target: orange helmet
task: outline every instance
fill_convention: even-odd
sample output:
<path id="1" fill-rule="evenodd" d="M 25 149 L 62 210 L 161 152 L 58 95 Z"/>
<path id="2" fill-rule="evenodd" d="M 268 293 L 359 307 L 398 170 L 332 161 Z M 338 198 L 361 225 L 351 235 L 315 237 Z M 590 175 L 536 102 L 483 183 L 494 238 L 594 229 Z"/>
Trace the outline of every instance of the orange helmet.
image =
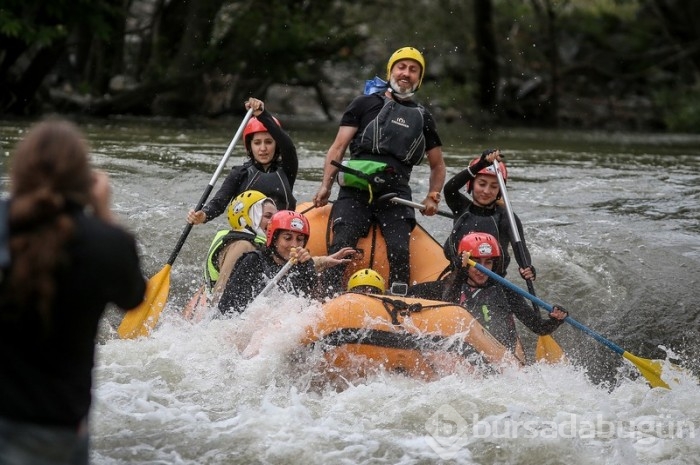
<path id="1" fill-rule="evenodd" d="M 490 165 L 480 170 L 478 173 L 474 173 L 474 175 L 482 175 L 497 176 L 493 165 Z M 499 162 L 499 165 L 504 182 L 507 183 L 508 174 L 506 166 L 504 162 Z M 467 180 L 466 187 L 467 193 L 471 194 L 473 189 L 473 179 Z M 469 166 L 471 167 L 477 164 L 480 160 L 480 158 L 476 158 L 470 162 Z M 500 199 L 500 193 L 499 196 Z"/>
<path id="2" fill-rule="evenodd" d="M 266 243 L 268 247 L 271 247 L 278 233 L 282 231 L 291 231 L 301 233 L 307 237 L 304 243 L 304 247 L 308 241 L 310 234 L 310 225 L 308 219 L 300 213 L 289 210 L 281 210 L 274 214 L 270 220 L 267 227 L 267 239 Z"/>
<path id="3" fill-rule="evenodd" d="M 243 135 L 244 143 L 247 152 L 250 153 L 252 148 L 250 147 L 253 134 L 260 132 L 269 132 L 267 128 L 255 117 L 251 117 L 244 129 Z M 274 121 L 281 127 L 279 120 L 273 116 Z"/>
<path id="4" fill-rule="evenodd" d="M 458 253 L 461 255 L 464 251 L 469 252 L 471 258 L 497 258 L 501 257 L 501 249 L 495 237 L 486 233 L 474 232 L 466 235 L 460 240 L 458 247 Z"/>

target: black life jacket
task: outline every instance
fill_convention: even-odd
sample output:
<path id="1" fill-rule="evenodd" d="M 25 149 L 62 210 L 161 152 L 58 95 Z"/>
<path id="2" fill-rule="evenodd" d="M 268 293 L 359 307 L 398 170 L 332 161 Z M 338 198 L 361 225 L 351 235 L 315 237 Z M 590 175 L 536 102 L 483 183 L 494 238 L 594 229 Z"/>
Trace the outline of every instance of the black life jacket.
<path id="1" fill-rule="evenodd" d="M 296 210 L 296 200 L 294 196 L 288 179 L 282 168 L 267 172 L 262 171 L 252 164 L 246 170 L 247 177 L 244 183 L 244 190 L 256 190 L 261 192 L 274 200 L 279 210 Z"/>
<path id="2" fill-rule="evenodd" d="M 424 126 L 424 109 L 421 105 L 411 106 L 404 105 L 383 95 L 384 104 L 377 116 L 364 128 L 358 141 L 358 146 L 364 151 L 377 155 L 391 155 L 402 163 L 411 167 L 420 164 L 425 154 L 426 143 L 423 130 Z"/>

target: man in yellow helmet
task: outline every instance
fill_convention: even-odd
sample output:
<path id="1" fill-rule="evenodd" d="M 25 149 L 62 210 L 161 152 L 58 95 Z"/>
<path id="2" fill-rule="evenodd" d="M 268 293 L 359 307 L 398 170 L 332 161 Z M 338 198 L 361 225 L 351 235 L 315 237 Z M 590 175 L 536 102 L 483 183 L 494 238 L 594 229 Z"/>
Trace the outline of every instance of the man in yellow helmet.
<path id="1" fill-rule="evenodd" d="M 330 254 L 344 247 L 355 247 L 358 239 L 366 235 L 373 221 L 379 225 L 387 244 L 391 282 L 409 282 L 409 252 L 408 243 L 411 231 L 415 225 L 415 212 L 413 208 L 392 202 L 374 201 L 384 193 L 396 193 L 399 198 L 412 201 L 412 192 L 409 183 L 413 166 L 419 164 L 427 154 L 430 170 L 428 192 L 423 201 L 425 215 L 434 215 L 437 211 L 446 171 L 441 148 L 442 144 L 432 115 L 423 107 L 412 100 L 413 95 L 421 86 L 425 72 L 425 59 L 419 51 L 412 47 L 402 47 L 393 53 L 387 63 L 387 85 L 371 93 L 356 97 L 345 110 L 335 139 L 327 153 L 322 183 L 314 198 L 316 207 L 328 204 L 334 180 L 339 171 L 347 170 L 354 161 L 354 172 L 372 170 L 365 187 L 362 183 L 342 183 L 332 210 L 333 240 L 329 248 Z M 331 293 L 342 291 L 343 266 L 328 269 L 324 274 L 324 283 Z M 350 147 L 350 158 L 345 169 L 341 162 Z M 346 177 L 338 177 L 339 184 Z"/>

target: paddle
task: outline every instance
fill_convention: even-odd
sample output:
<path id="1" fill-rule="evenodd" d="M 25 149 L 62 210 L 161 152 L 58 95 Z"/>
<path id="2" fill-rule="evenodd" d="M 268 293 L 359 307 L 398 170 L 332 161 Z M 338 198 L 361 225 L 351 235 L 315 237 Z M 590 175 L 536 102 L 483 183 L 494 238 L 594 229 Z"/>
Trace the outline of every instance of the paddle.
<path id="1" fill-rule="evenodd" d="M 193 224 L 187 223 L 178 241 L 165 266 L 148 281 L 144 301 L 136 308 L 126 313 L 118 329 L 119 336 L 124 339 L 148 335 L 155 326 L 167 300 L 170 284 L 170 270 L 192 228 Z M 196 206 L 195 211 L 200 210 L 209 196 L 215 184 L 253 112 L 252 107 L 246 114 L 209 183 Z"/>
<path id="2" fill-rule="evenodd" d="M 316 205 L 312 204 L 311 206 L 305 209 L 300 212 L 302 215 L 307 213 L 313 209 L 316 208 Z"/>
<path id="3" fill-rule="evenodd" d="M 527 255 L 523 246 L 509 199 L 504 178 L 500 170 L 500 165 L 498 161 L 494 159 L 493 164 L 498 181 L 502 198 L 506 208 L 510 229 L 513 246 L 519 262 L 525 268 L 530 266 L 527 259 Z M 550 363 L 557 363 L 565 360 L 564 352 L 551 335 L 539 336 L 535 354 L 537 360 L 543 360 Z M 535 295 L 534 286 L 531 279 L 526 280 L 528 290 L 530 294 Z M 533 301 L 533 308 L 537 314 L 540 310 Z"/>
<path id="4" fill-rule="evenodd" d="M 608 339 L 569 316 L 567 316 L 564 321 L 594 338 L 596 340 L 629 361 L 636 366 L 652 387 L 664 387 L 670 389 L 669 385 L 661 379 L 661 373 L 662 367 L 661 362 L 638 357 L 626 351 Z M 543 301 L 537 297 L 527 292 L 494 272 L 470 259 L 468 261 L 469 266 L 473 266 L 480 271 L 485 274 L 528 299 L 551 313 L 553 310 L 553 306 Z"/>
<path id="5" fill-rule="evenodd" d="M 421 211 L 425 210 L 425 205 L 415 202 L 397 197 L 398 193 L 389 193 L 381 196 L 376 200 L 381 201 L 385 201 L 389 200 L 395 203 L 415 208 Z M 453 219 L 454 215 L 448 212 L 441 211 L 437 210 L 436 215 L 445 217 Z"/>
<path id="6" fill-rule="evenodd" d="M 296 259 L 290 258 L 286 263 L 274 277 L 269 281 L 265 287 L 260 293 L 257 297 L 266 296 L 291 268 L 296 262 Z"/>

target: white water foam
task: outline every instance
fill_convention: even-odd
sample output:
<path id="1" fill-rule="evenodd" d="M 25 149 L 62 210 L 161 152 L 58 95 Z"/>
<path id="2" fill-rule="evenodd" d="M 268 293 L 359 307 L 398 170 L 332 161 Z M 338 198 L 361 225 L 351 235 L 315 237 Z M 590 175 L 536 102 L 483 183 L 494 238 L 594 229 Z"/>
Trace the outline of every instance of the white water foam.
<path id="1" fill-rule="evenodd" d="M 160 325 L 150 337 L 137 340 L 108 340 L 98 348 L 92 423 L 94 463 L 103 464 L 278 464 L 380 463 L 403 464 L 457 463 L 670 464 L 699 463 L 700 391 L 695 380 L 679 377 L 672 390 L 649 388 L 643 378 L 621 378 L 613 391 L 592 383 L 582 369 L 568 365 L 534 365 L 521 369 L 507 369 L 500 375 L 474 377 L 460 372 L 429 383 L 392 373 L 380 373 L 362 383 L 351 384 L 341 391 L 312 382 L 319 378 L 290 359 L 306 326 L 313 323 L 321 305 L 297 298 L 275 294 L 254 304 L 243 316 L 216 320 L 214 308 L 198 323 L 185 322 L 174 309 L 166 308 Z"/>

